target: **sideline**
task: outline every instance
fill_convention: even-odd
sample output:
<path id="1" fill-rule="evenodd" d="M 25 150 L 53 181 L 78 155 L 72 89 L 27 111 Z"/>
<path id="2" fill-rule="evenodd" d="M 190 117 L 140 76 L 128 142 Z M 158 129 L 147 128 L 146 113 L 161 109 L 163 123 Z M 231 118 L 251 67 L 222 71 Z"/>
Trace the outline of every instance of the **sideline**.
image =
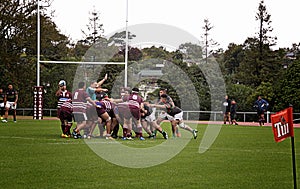
<path id="1" fill-rule="evenodd" d="M 187 120 L 183 120 L 187 123 L 204 124 L 214 124 L 218 125 L 223 124 L 223 121 L 205 121 Z M 257 122 L 238 122 L 239 126 L 258 126 L 259 128 L 259 123 Z M 32 119 L 33 121 L 33 117 L 31 116 L 17 116 L 17 119 L 24 120 L 28 120 Z M 56 117 L 50 117 L 46 116 L 48 117 L 43 117 L 43 120 L 60 120 Z M 268 126 L 272 126 L 272 124 L 270 123 L 266 123 L 261 127 Z M 298 124 L 294 124 L 294 128 L 300 128 L 300 123 Z M 227 126 L 229 125 L 228 123 L 225 125 L 223 126 Z M 167 122 L 169 121 L 165 121 L 163 122 Z M 10 117 L 9 118 L 10 120 Z"/>

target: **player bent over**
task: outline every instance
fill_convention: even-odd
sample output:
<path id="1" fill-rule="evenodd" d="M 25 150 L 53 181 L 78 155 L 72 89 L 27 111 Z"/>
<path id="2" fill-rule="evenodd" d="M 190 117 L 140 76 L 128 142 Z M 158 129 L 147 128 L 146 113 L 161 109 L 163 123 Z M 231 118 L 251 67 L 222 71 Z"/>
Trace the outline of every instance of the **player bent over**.
<path id="1" fill-rule="evenodd" d="M 172 107 L 172 105 L 167 102 L 167 95 L 163 94 L 162 96 L 161 94 L 161 102 L 165 105 L 152 104 L 150 105 L 159 108 L 161 108 L 166 109 L 166 113 L 174 118 L 171 120 L 171 124 L 177 125 L 181 128 L 186 130 L 192 133 L 195 140 L 197 137 L 197 132 L 199 132 L 195 129 L 193 129 L 187 125 L 183 122 L 183 112 L 180 108 L 176 106 Z"/>
<path id="2" fill-rule="evenodd" d="M 148 126 L 148 122 L 150 126 L 152 129 L 157 130 L 163 135 L 164 139 L 168 139 L 168 136 L 166 132 L 157 124 L 156 119 L 154 113 L 156 112 L 153 112 L 151 107 L 147 105 L 149 105 L 149 103 L 145 102 L 144 105 L 144 113 L 142 110 L 141 115 L 141 123 L 144 130 L 149 134 L 149 138 L 154 138 L 155 135 Z"/>
<path id="3" fill-rule="evenodd" d="M 136 131 L 136 137 L 140 139 L 141 140 L 145 140 L 145 139 L 142 135 L 141 115 L 141 110 L 144 111 L 143 101 L 142 97 L 137 93 L 139 93 L 139 89 L 137 88 L 133 88 L 130 95 L 123 99 L 127 102 L 127 103 L 129 111 L 126 111 L 124 116 L 124 120 L 123 129 L 126 130 L 127 130 L 126 139 L 133 139 L 131 138 L 131 134 L 133 123 L 133 121 L 136 128 L 135 133 Z"/>
<path id="4" fill-rule="evenodd" d="M 59 117 L 60 121 L 64 123 L 64 130 L 61 136 L 63 138 L 69 138 L 71 136 L 71 132 L 70 130 L 72 126 L 73 114 L 72 115 L 73 109 L 72 100 L 70 99 L 61 104 L 59 113 Z"/>
<path id="5" fill-rule="evenodd" d="M 84 129 L 84 133 L 83 137 L 84 139 L 88 138 L 86 139 L 91 139 L 92 137 L 92 133 L 98 122 L 98 117 L 96 109 L 97 108 L 90 103 L 87 103 L 87 118 L 86 127 Z"/>
<path id="6" fill-rule="evenodd" d="M 97 106 L 97 109 L 96 107 L 98 117 L 100 117 L 104 122 L 105 120 L 106 130 L 106 139 L 114 140 L 115 139 L 111 137 L 111 125 L 112 121 L 111 118 L 107 112 L 105 106 L 100 102 L 96 102 Z"/>
<path id="7" fill-rule="evenodd" d="M 117 123 L 115 119 L 116 119 L 114 115 L 113 110 L 114 104 L 111 102 L 110 101 L 107 94 L 105 94 L 104 93 L 103 98 L 99 99 L 101 101 L 96 102 L 97 106 L 96 110 L 97 112 L 97 118 L 99 118 L 102 120 L 100 121 L 105 121 L 104 123 L 102 122 L 101 125 L 106 126 L 106 139 L 112 139 L 111 133 Z M 95 124 L 93 128 L 91 128 L 89 135 L 92 135 L 96 125 Z"/>
<path id="8" fill-rule="evenodd" d="M 116 104 L 113 100 L 108 97 L 108 94 L 104 94 L 102 99 L 100 101 L 101 105 L 104 106 L 106 111 L 111 118 L 111 130 L 112 134 L 110 135 L 114 138 L 115 138 L 119 137 L 117 136 L 119 129 L 119 123 L 116 117 L 114 110 L 116 106 Z"/>
<path id="9" fill-rule="evenodd" d="M 175 139 L 176 135 L 178 137 L 182 136 L 181 135 L 176 124 L 172 123 L 171 119 L 172 120 L 173 119 L 172 116 L 168 115 L 165 111 L 162 111 L 159 115 L 156 122 L 159 126 L 163 120 L 167 120 L 171 122 L 173 136 Z M 167 93 L 167 89 L 163 88 L 161 88 L 159 92 L 159 97 L 156 103 L 157 104 L 163 105 L 165 103 L 161 102 L 161 95 L 166 95 L 166 102 L 172 106 L 170 107 L 174 107 L 175 105 L 173 100 Z M 154 110 L 155 112 L 155 109 Z"/>

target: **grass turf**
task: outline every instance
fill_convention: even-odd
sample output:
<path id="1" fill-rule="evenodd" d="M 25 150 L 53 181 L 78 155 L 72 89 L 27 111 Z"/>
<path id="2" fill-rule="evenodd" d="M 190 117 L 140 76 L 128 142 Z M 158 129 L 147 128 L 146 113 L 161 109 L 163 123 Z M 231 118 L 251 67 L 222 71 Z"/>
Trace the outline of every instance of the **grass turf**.
<path id="1" fill-rule="evenodd" d="M 224 125 L 215 142 L 205 153 L 199 154 L 198 150 L 206 125 L 198 125 L 199 137 L 195 140 L 191 140 L 187 146 L 176 156 L 163 164 L 147 168 L 127 168 L 118 166 L 104 160 L 93 152 L 83 140 L 68 139 L 60 138 L 59 122 L 55 120 L 20 120 L 16 123 L 0 123 L 0 188 L 115 188 L 210 188 L 214 189 L 221 188 L 249 188 L 274 189 L 293 188 L 293 182 L 290 139 L 278 143 L 274 142 L 271 127 L 235 126 Z M 157 140 L 135 141 L 118 141 L 130 146 L 149 147 L 160 143 L 164 140 L 160 136 Z M 296 160 L 298 161 L 300 152 L 300 142 L 297 138 L 300 134 L 298 127 L 295 131 Z M 167 129 L 170 136 L 169 124 L 164 123 L 163 128 Z M 300 165 L 297 161 L 298 179 L 300 171 Z"/>

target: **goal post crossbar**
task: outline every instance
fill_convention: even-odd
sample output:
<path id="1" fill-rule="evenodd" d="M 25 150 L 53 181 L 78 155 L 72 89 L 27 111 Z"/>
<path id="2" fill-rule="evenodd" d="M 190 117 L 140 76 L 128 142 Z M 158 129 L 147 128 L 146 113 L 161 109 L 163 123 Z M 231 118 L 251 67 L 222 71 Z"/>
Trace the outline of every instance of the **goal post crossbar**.
<path id="1" fill-rule="evenodd" d="M 107 64 L 114 65 L 124 65 L 127 63 L 123 62 L 83 62 L 67 61 L 38 61 L 41 63 L 59 64 L 84 64 L 99 65 L 109 65 Z"/>

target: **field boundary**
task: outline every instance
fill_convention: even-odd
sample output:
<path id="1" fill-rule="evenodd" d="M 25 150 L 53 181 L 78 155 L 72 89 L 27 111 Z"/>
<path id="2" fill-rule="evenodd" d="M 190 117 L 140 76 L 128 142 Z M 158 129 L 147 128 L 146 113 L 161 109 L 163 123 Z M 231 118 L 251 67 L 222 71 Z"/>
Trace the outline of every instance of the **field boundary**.
<path id="1" fill-rule="evenodd" d="M 216 124 L 220 125 L 223 124 L 223 121 L 205 121 L 189 120 L 185 120 L 186 123 L 203 124 Z M 241 126 L 259 126 L 259 123 L 257 122 L 238 122 L 238 125 Z M 17 116 L 17 120 L 29 120 L 34 118 L 31 116 Z M 43 117 L 43 120 L 60 120 L 56 117 L 50 117 L 46 116 L 48 117 Z M 300 128 L 300 124 L 294 124 L 295 129 L 296 128 Z M 264 126 L 271 126 L 271 123 L 265 123 Z M 9 117 L 9 119 L 12 119 L 12 117 Z M 225 125 L 229 125 L 228 123 Z"/>

